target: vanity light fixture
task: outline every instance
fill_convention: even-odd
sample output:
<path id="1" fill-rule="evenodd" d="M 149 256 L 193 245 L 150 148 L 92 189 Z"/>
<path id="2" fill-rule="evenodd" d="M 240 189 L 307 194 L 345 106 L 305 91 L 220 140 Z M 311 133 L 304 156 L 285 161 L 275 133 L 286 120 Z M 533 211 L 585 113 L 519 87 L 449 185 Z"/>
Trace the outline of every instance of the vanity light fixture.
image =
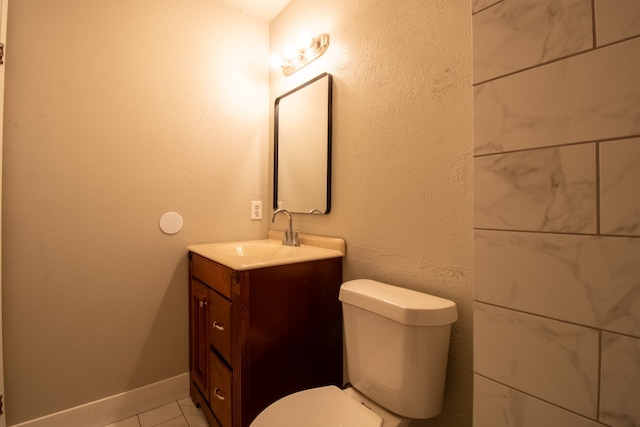
<path id="1" fill-rule="evenodd" d="M 299 48 L 288 47 L 284 49 L 281 56 L 275 54 L 272 58 L 273 63 L 281 67 L 282 71 L 285 76 L 290 76 L 295 72 L 319 57 L 326 51 L 329 45 L 329 34 L 323 33 L 316 37 L 312 37 L 308 35 L 304 35 L 300 37 Z"/>

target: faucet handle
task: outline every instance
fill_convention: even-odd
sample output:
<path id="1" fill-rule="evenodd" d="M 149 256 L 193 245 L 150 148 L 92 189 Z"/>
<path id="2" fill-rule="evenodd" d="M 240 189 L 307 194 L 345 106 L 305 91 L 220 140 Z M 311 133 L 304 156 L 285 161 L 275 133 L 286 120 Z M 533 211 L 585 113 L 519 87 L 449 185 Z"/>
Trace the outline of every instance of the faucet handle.
<path id="1" fill-rule="evenodd" d="M 283 229 L 283 243 L 289 242 L 290 240 L 289 231 L 285 229 L 284 231 Z"/>
<path id="2" fill-rule="evenodd" d="M 293 246 L 300 246 L 299 238 L 299 234 L 302 232 L 300 230 L 296 230 L 294 231 L 293 232 L 293 236 L 291 236 L 291 241 Z"/>

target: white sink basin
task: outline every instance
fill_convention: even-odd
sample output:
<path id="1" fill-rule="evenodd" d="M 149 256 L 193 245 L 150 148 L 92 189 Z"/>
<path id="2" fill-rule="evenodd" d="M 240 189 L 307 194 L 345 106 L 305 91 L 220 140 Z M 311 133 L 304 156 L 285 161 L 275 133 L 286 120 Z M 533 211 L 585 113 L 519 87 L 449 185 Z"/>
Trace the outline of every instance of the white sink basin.
<path id="1" fill-rule="evenodd" d="M 283 245 L 280 239 L 269 238 L 262 240 L 257 240 L 191 245 L 187 247 L 188 250 L 236 270 L 245 270 L 280 265 L 340 257 L 345 256 L 345 244 L 343 239 L 319 236 L 301 235 L 299 240 L 303 243 L 297 247 Z M 276 232 L 269 232 L 269 237 L 277 236 Z"/>
<path id="2" fill-rule="evenodd" d="M 215 247 L 215 251 L 224 256 L 255 257 L 291 256 L 293 253 L 293 247 L 283 245 L 279 242 L 271 240 L 266 240 L 262 241 L 249 241 L 232 243 L 220 244 Z"/>

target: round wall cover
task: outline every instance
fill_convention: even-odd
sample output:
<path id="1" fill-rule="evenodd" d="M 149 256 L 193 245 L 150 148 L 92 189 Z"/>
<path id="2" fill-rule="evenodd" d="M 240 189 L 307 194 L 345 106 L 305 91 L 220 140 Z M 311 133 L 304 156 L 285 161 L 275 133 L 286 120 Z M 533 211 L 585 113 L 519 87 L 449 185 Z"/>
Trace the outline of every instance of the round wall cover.
<path id="1" fill-rule="evenodd" d="M 183 225 L 183 219 L 178 213 L 174 212 L 168 212 L 161 216 L 160 223 L 160 227 L 163 232 L 167 234 L 174 234 L 180 231 Z"/>

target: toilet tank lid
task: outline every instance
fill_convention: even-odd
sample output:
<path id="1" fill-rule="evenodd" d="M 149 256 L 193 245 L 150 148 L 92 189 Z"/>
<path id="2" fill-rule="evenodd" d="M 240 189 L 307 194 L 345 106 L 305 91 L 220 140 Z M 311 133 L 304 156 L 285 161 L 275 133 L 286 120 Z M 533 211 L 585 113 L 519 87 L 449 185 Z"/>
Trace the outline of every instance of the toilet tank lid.
<path id="1" fill-rule="evenodd" d="M 343 283 L 340 289 L 339 298 L 342 302 L 356 306 L 378 314 L 406 325 L 427 326 L 434 326 L 451 324 L 457 320 L 457 310 L 456 305 L 453 301 L 405 288 L 402 288 L 368 279 L 357 279 Z"/>

